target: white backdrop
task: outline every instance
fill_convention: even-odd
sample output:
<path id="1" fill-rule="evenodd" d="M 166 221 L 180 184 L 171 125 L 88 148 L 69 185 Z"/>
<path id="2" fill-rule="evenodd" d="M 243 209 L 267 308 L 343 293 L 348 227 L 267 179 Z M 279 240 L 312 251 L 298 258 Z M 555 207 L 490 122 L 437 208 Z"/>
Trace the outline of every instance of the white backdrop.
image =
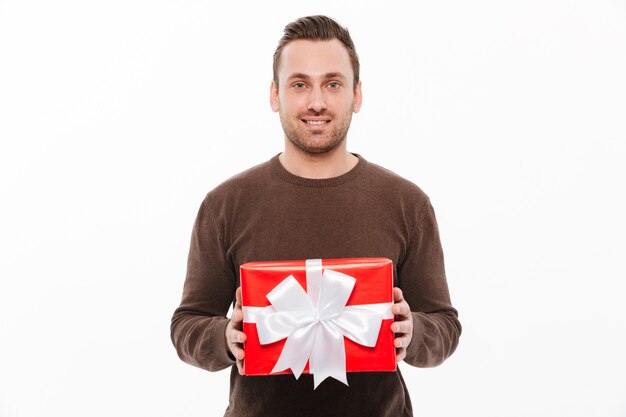
<path id="1" fill-rule="evenodd" d="M 0 416 L 221 416 L 227 404 L 228 372 L 208 373 L 180 362 L 169 339 L 170 316 L 180 300 L 192 223 L 204 194 L 224 179 L 281 151 L 282 129 L 268 102 L 272 54 L 285 24 L 300 16 L 321 13 L 333 16 L 349 28 L 361 57 L 364 103 L 350 130 L 349 149 L 414 181 L 431 196 L 440 224 L 452 297 L 464 327 L 459 349 L 443 366 L 425 370 L 402 365 L 417 416 L 511 416 L 626 417 L 625 233 L 626 83 L 626 2 L 615 0 L 495 0 L 422 2 L 318 1 L 313 7 L 296 2 L 220 2 L 172 0 L 47 1 L 0 0 Z"/>

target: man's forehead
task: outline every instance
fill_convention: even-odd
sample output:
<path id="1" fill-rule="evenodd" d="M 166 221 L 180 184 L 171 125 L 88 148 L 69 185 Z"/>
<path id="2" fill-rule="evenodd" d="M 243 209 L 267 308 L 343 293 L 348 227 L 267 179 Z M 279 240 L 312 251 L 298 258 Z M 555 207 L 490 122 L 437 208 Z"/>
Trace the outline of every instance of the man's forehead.
<path id="1" fill-rule="evenodd" d="M 337 39 L 323 41 L 303 40 L 296 40 L 288 43 L 283 50 L 279 66 L 279 71 L 283 77 L 287 77 L 292 78 L 292 74 L 298 74 L 305 75 L 309 77 L 323 77 L 329 74 L 341 75 L 344 78 L 352 77 L 352 70 L 350 58 L 347 50 L 343 44 Z"/>

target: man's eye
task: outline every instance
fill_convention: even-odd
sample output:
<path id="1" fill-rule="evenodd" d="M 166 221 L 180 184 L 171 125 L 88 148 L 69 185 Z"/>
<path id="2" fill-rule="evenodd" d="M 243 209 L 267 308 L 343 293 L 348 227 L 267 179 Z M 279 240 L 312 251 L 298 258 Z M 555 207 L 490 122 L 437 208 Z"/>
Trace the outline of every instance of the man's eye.
<path id="1" fill-rule="evenodd" d="M 301 82 L 298 82 L 293 84 L 293 87 L 297 89 L 303 89 L 305 86 L 305 84 Z"/>
<path id="2" fill-rule="evenodd" d="M 341 85 L 340 83 L 336 82 L 332 82 L 328 84 L 329 88 L 334 89 L 339 89 Z"/>

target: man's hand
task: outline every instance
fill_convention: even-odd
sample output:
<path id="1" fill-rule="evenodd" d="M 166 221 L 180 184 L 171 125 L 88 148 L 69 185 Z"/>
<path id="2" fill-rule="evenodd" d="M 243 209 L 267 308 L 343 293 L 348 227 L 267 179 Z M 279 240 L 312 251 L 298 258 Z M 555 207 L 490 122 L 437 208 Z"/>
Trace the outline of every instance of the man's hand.
<path id="1" fill-rule="evenodd" d="M 243 360 L 244 356 L 243 343 L 246 339 L 246 335 L 242 331 L 242 325 L 243 315 L 241 299 L 241 286 L 236 291 L 236 301 L 231 318 L 226 327 L 225 334 L 227 347 L 235 358 L 236 359 L 236 363 L 239 373 L 243 375 Z"/>
<path id="2" fill-rule="evenodd" d="M 413 321 L 409 305 L 403 298 L 402 290 L 400 288 L 394 287 L 393 291 L 394 295 L 394 303 L 392 310 L 395 322 L 392 324 L 391 329 L 395 334 L 394 344 L 396 348 L 396 362 L 402 361 L 406 355 L 406 349 L 411 341 L 413 330 Z"/>

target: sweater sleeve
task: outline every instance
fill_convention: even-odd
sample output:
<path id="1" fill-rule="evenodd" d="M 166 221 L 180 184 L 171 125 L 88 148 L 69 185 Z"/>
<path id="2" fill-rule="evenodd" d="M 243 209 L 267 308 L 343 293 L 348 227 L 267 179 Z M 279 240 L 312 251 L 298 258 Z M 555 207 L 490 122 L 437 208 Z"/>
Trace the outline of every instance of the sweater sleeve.
<path id="1" fill-rule="evenodd" d="M 405 299 L 411 308 L 413 319 L 413 335 L 404 360 L 411 365 L 418 367 L 431 367 L 439 365 L 453 353 L 457 347 L 461 331 L 457 310 L 452 307 L 445 273 L 444 260 L 436 218 L 430 201 L 427 199 L 419 218 L 403 263 L 398 268 L 399 283 Z"/>
<path id="2" fill-rule="evenodd" d="M 222 242 L 222 237 L 208 206 L 208 196 L 203 202 L 198 212 L 193 228 L 181 303 L 172 316 L 170 332 L 172 341 L 180 358 L 187 363 L 209 371 L 218 371 L 234 364 L 234 359 L 227 350 L 225 339 L 225 328 L 228 322 L 226 314 L 235 296 L 235 279 L 233 271 L 228 264 Z"/>

